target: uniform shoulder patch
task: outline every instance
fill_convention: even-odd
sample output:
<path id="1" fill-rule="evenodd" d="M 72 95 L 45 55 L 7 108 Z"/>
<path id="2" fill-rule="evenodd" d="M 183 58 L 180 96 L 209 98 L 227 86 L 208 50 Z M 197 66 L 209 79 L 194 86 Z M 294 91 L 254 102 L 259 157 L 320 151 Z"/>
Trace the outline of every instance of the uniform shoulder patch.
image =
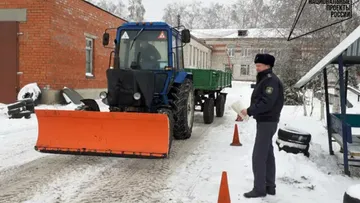
<path id="1" fill-rule="evenodd" d="M 266 86 L 265 92 L 268 94 L 272 94 L 273 90 L 273 87 L 268 86 L 267 88 Z"/>

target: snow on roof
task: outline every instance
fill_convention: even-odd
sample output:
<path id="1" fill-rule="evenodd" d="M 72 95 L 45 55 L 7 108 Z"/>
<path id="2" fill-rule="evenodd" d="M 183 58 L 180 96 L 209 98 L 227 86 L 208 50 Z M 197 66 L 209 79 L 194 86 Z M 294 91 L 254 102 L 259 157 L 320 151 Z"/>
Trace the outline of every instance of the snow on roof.
<path id="1" fill-rule="evenodd" d="M 249 29 L 191 29 L 191 34 L 198 38 L 202 39 L 207 38 L 207 39 L 212 38 L 287 38 L 289 34 L 289 29 L 279 28 L 253 28 Z M 238 36 L 238 31 L 240 30 L 247 30 L 247 35 L 245 36 Z"/>
<path id="2" fill-rule="evenodd" d="M 293 86 L 296 88 L 300 88 L 307 84 L 307 83 L 317 75 L 329 64 L 337 57 L 341 54 L 358 39 L 360 38 L 360 26 L 358 26 L 354 31 L 339 44 L 329 53 L 323 58 L 306 74 Z"/>

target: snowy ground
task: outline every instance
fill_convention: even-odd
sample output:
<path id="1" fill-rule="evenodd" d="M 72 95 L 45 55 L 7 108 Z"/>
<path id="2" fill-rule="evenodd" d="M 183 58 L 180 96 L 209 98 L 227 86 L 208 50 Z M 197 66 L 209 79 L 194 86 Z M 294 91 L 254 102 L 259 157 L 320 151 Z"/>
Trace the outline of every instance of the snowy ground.
<path id="1" fill-rule="evenodd" d="M 230 193 L 232 202 L 250 203 L 271 202 L 283 203 L 324 202 L 335 203 L 342 202 L 344 192 L 352 185 L 360 183 L 360 178 L 343 176 L 342 167 L 337 164 L 336 156 L 330 156 L 328 152 L 327 135 L 324 126 L 326 121 L 319 121 L 319 105 L 316 106 L 313 117 L 303 117 L 303 107 L 286 106 L 283 111 L 280 125 L 288 124 L 307 131 L 312 134 L 312 143 L 310 149 L 310 159 L 300 154 L 296 155 L 278 151 L 276 146 L 275 151 L 277 167 L 277 195 L 258 199 L 247 200 L 241 195 L 251 189 L 253 179 L 251 167 L 251 154 L 254 141 L 255 123 L 253 119 L 238 123 L 240 137 L 243 147 L 233 147 L 229 145 L 232 141 L 236 115 L 229 106 L 239 98 L 243 103 L 248 103 L 251 91 L 250 83 L 240 82 L 233 82 L 233 88 L 225 90 L 228 92 L 226 112 L 223 118 L 215 118 L 213 125 L 203 125 L 201 113 L 197 113 L 192 137 L 188 140 L 182 141 L 174 141 L 170 159 L 154 160 L 134 159 L 43 154 L 35 151 L 33 147 L 37 137 L 37 121 L 34 114 L 30 120 L 9 120 L 4 117 L 0 106 L 0 202 L 146 202 L 183 203 L 217 202 L 222 171 L 227 171 Z M 360 106 L 355 95 L 349 94 L 349 99 L 355 106 L 348 111 L 353 111 Z M 75 106 L 41 106 L 37 108 L 73 109 Z M 336 146 L 334 149 L 337 154 L 340 148 Z M 358 174 L 355 168 L 353 175 Z"/>

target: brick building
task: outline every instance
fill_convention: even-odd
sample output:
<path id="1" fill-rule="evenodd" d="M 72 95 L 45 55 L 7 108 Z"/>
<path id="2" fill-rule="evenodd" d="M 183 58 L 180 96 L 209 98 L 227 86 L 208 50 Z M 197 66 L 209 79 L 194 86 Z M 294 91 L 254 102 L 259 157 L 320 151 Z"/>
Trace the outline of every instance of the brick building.
<path id="1" fill-rule="evenodd" d="M 97 95 L 98 91 L 87 90 L 95 88 L 99 90 L 107 87 L 105 71 L 108 67 L 111 49 L 104 48 L 102 44 L 102 35 L 106 28 L 119 26 L 126 21 L 83 0 L 50 0 L 46 1 L 34 0 L 1 0 L 0 5 L 0 103 L 7 103 L 15 101 L 17 93 L 21 87 L 29 83 L 37 82 L 43 93 L 44 102 L 51 103 L 57 100 L 60 95 L 58 90 L 65 86 L 76 89 L 80 89 L 87 96 Z"/>

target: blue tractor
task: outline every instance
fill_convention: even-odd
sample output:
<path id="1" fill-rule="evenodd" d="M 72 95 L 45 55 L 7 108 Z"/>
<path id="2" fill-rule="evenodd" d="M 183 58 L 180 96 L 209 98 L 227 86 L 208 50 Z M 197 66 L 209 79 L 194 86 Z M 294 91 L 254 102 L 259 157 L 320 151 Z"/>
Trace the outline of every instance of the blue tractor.
<path id="1" fill-rule="evenodd" d="M 195 106 L 193 80 L 192 74 L 184 70 L 183 49 L 184 45 L 190 42 L 191 37 L 189 29 L 178 30 L 162 22 L 147 22 L 143 23 L 127 22 L 116 28 L 107 29 L 103 36 L 103 43 L 105 47 L 109 46 L 110 38 L 108 30 L 116 29 L 113 51 L 111 52 L 109 68 L 106 72 L 107 80 L 107 92 L 100 93 L 103 102 L 109 106 L 109 112 L 101 112 L 96 102 L 90 99 L 83 100 L 84 105 L 72 112 L 68 112 L 64 115 L 46 110 L 48 112 L 37 112 L 39 123 L 39 136 L 36 149 L 43 152 L 72 154 L 150 157 L 168 157 L 173 138 L 178 139 L 187 139 L 191 137 L 193 125 Z M 46 130 L 51 128 L 40 123 L 50 123 L 55 129 L 62 128 L 46 135 Z M 56 128 L 56 122 L 51 122 L 51 118 L 59 119 L 64 118 L 56 121 L 62 125 Z M 70 134 L 71 139 L 65 139 L 64 134 Z M 55 140 L 57 144 L 51 147 Z M 66 129 L 71 129 L 67 133 Z"/>

